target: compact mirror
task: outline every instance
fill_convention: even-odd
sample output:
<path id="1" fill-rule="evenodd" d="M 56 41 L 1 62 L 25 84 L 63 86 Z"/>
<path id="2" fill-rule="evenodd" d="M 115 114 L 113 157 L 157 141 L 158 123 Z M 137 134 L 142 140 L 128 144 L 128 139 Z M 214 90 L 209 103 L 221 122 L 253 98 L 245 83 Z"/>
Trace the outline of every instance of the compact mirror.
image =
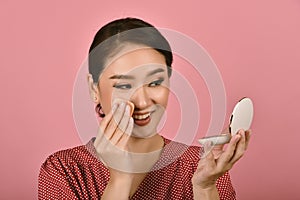
<path id="1" fill-rule="evenodd" d="M 233 137 L 240 129 L 248 130 L 250 127 L 252 122 L 253 116 L 253 104 L 251 99 L 246 97 L 245 97 L 238 102 L 234 108 L 232 114 L 230 118 L 230 122 L 229 131 Z"/>
<path id="2" fill-rule="evenodd" d="M 248 130 L 250 127 L 252 122 L 253 116 L 253 104 L 251 99 L 246 97 L 240 100 L 235 106 L 231 115 L 230 120 L 229 130 L 230 134 L 222 134 L 214 136 L 204 137 L 198 140 L 201 145 L 203 145 L 207 142 L 212 142 L 212 145 L 216 145 L 228 143 L 233 135 L 237 134 L 237 132 L 241 129 Z"/>

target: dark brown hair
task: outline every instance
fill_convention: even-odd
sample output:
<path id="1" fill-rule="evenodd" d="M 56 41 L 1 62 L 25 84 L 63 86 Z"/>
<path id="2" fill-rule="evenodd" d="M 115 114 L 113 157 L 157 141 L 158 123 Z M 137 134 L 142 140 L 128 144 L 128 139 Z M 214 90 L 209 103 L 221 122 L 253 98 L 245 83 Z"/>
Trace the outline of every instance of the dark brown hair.
<path id="1" fill-rule="evenodd" d="M 89 72 L 92 76 L 94 83 L 98 83 L 99 76 L 100 76 L 105 66 L 107 59 L 119 49 L 122 45 L 130 43 L 144 45 L 152 48 L 156 50 L 164 56 L 168 70 L 168 75 L 171 76 L 171 65 L 173 61 L 173 57 L 172 53 L 171 48 L 168 42 L 156 28 L 150 24 L 140 19 L 134 18 L 125 18 L 123 19 L 119 19 L 111 22 L 102 27 L 96 34 L 92 43 L 89 50 Z"/>

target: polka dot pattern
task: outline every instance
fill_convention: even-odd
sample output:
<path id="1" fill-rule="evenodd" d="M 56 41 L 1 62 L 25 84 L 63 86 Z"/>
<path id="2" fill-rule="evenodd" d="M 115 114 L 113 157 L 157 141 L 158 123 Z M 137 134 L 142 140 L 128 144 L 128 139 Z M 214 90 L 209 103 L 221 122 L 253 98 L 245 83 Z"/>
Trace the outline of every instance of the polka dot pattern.
<path id="1" fill-rule="evenodd" d="M 93 145 L 93 139 L 88 144 L 65 150 L 59 151 L 48 157 L 41 167 L 39 176 L 38 195 L 38 199 L 100 199 L 109 180 L 109 171 L 104 165 L 96 156 L 96 152 Z M 146 177 L 140 185 L 135 194 L 129 199 L 136 200 L 146 199 L 149 200 L 178 200 L 193 199 L 193 193 L 191 179 L 197 167 L 199 160 L 200 147 L 192 146 L 188 146 L 168 140 L 164 138 L 166 148 L 164 150 L 159 161 L 156 164 L 153 169 Z M 236 195 L 228 173 L 226 173 L 218 179 L 216 184 L 219 192 L 220 199 L 229 200 L 234 200 Z M 174 162 L 168 162 L 172 158 Z M 175 160 L 173 156 L 177 156 Z"/>

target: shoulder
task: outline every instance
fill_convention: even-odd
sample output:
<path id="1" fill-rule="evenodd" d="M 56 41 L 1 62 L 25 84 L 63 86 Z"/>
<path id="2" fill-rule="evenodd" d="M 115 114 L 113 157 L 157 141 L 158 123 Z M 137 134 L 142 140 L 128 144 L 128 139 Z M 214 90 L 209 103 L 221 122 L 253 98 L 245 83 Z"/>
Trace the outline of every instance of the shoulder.
<path id="1" fill-rule="evenodd" d="M 87 145 L 83 145 L 55 152 L 47 158 L 40 168 L 38 179 L 38 191 L 39 199 L 88 199 L 92 197 L 98 198 L 100 195 L 100 191 L 103 191 L 105 187 L 104 183 L 108 181 L 109 172 L 93 153 L 94 150 L 92 140 Z"/>
<path id="2" fill-rule="evenodd" d="M 92 148 L 90 148 L 91 142 L 91 141 L 86 145 L 82 145 L 75 147 L 63 150 L 58 151 L 50 155 L 44 162 L 41 167 L 42 169 L 53 168 L 64 168 L 68 166 L 77 165 L 87 165 L 90 163 L 96 162 L 98 161 L 96 157 L 94 156 L 93 155 Z"/>

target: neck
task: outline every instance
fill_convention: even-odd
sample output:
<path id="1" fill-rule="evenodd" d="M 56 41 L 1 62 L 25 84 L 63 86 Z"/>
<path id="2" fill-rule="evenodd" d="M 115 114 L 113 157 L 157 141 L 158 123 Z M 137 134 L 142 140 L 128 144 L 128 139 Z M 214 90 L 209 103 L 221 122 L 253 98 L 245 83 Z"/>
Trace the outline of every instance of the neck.
<path id="1" fill-rule="evenodd" d="M 162 149 L 164 145 L 164 141 L 162 137 L 160 135 L 156 134 L 155 135 L 148 138 L 144 138 L 130 137 L 128 141 L 128 145 L 130 149 L 127 150 L 133 152 L 138 153 L 146 153 L 156 151 Z"/>

